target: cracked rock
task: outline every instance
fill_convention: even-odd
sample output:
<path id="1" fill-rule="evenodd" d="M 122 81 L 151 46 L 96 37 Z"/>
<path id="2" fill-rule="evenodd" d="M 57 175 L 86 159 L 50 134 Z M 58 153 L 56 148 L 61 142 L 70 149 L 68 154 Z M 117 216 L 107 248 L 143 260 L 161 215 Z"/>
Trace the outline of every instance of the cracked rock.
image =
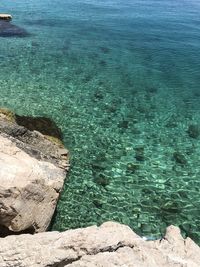
<path id="1" fill-rule="evenodd" d="M 62 145 L 60 140 L 57 140 L 55 136 L 52 139 L 50 135 L 50 127 L 48 128 L 48 137 L 34 130 L 34 123 L 38 120 L 34 118 L 31 130 L 17 124 L 15 119 L 15 115 L 8 111 L 0 109 L 0 236 L 5 236 L 14 233 L 21 233 L 25 232 L 32 233 L 45 231 L 48 228 L 56 206 L 60 191 L 61 191 L 69 164 L 68 152 Z M 39 120 L 41 128 L 43 120 L 46 123 L 44 129 L 48 127 L 45 118 Z M 58 166 L 61 160 L 63 164 L 62 168 Z M 55 124 L 51 123 L 54 127 L 55 133 Z M 30 117 L 29 122 L 32 122 Z"/>
<path id="2" fill-rule="evenodd" d="M 0 266 L 3 267 L 51 267 L 96 267 L 162 267 L 200 267 L 200 248 L 189 238 L 183 239 L 178 228 L 174 226 L 167 227 L 166 236 L 162 240 L 150 241 L 145 241 L 137 235 L 127 226 L 112 222 L 106 222 L 99 227 L 93 226 L 81 229 L 70 230 L 61 233 L 57 232 L 49 232 L 32 235 L 29 234 L 16 236 L 11 236 L 4 238 L 0 238 Z"/>

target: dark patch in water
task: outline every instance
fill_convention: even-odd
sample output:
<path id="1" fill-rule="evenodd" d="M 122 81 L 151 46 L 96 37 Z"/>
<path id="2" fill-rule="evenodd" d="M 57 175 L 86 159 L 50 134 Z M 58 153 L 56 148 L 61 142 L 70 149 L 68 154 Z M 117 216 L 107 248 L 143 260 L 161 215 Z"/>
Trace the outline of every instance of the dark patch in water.
<path id="1" fill-rule="evenodd" d="M 94 180 L 96 184 L 101 186 L 106 187 L 108 184 L 109 186 L 109 180 L 104 174 L 100 173 L 97 175 L 96 176 Z"/>
<path id="2" fill-rule="evenodd" d="M 127 129 L 129 125 L 129 121 L 125 120 L 123 120 L 118 123 L 118 127 L 121 128 Z"/>
<path id="3" fill-rule="evenodd" d="M 108 54 L 110 52 L 110 48 L 102 46 L 103 47 L 99 47 L 102 53 L 103 52 L 104 54 Z"/>
<path id="4" fill-rule="evenodd" d="M 29 36 L 28 32 L 24 29 L 12 24 L 11 23 L 6 21 L 1 21 L 0 19 L 0 37 L 24 37 Z"/>
<path id="5" fill-rule="evenodd" d="M 174 157 L 175 162 L 181 165 L 186 165 L 187 163 L 187 161 L 184 155 L 177 151 L 176 150 L 173 154 L 173 159 Z"/>
<path id="6" fill-rule="evenodd" d="M 103 67 L 105 67 L 107 64 L 107 62 L 103 60 L 101 60 L 100 62 L 99 60 L 99 65 Z"/>
<path id="7" fill-rule="evenodd" d="M 103 100 L 104 96 L 102 92 L 99 90 L 95 92 L 94 95 L 95 100 L 100 101 L 98 100 Z"/>
<path id="8" fill-rule="evenodd" d="M 190 137 L 196 139 L 200 136 L 200 129 L 198 125 L 197 125 L 192 124 L 188 126 L 187 132 L 189 136 Z"/>
<path id="9" fill-rule="evenodd" d="M 144 147 L 136 147 L 135 150 L 135 157 L 137 161 L 144 161 L 145 159 L 144 151 Z"/>
<path id="10" fill-rule="evenodd" d="M 60 128 L 58 128 L 56 124 L 51 119 L 44 117 L 34 117 L 24 116 L 20 116 L 16 114 L 15 117 L 15 119 L 18 125 L 23 126 L 30 130 L 30 131 L 34 131 L 35 130 L 40 132 L 45 135 L 52 136 L 61 140 L 62 138 L 62 134 Z"/>

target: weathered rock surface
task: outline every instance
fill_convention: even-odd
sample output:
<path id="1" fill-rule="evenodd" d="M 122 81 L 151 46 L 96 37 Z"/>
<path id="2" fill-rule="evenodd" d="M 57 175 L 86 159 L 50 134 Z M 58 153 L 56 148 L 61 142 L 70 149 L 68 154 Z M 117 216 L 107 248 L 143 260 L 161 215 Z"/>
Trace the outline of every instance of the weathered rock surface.
<path id="1" fill-rule="evenodd" d="M 10 236 L 0 239 L 0 267 L 7 267 L 60 267 L 68 266 L 73 267 L 92 267 L 96 266 L 103 267 L 162 267 L 200 267 L 200 248 L 189 238 L 183 240 L 179 228 L 172 226 L 168 227 L 164 238 L 156 241 L 145 241 L 137 235 L 127 226 L 112 222 L 108 222 L 98 227 L 94 226 L 82 229 L 70 230 L 62 233 L 54 232 L 41 233 L 33 235 L 27 234 L 28 235 Z"/>
<path id="2" fill-rule="evenodd" d="M 0 109 L 0 114 L 0 236 L 4 236 L 10 232 L 32 232 L 30 233 L 45 231 L 48 227 L 52 218 L 60 192 L 62 188 L 67 171 L 69 167 L 68 152 L 57 138 L 43 135 L 35 130 L 31 131 L 24 127 L 17 124 L 15 120 L 15 115 L 8 111 Z"/>

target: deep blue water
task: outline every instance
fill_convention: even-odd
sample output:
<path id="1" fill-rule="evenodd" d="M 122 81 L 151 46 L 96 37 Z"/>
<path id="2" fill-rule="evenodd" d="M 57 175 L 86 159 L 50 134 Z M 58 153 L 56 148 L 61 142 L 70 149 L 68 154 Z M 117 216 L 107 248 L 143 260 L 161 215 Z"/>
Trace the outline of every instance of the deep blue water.
<path id="1" fill-rule="evenodd" d="M 81 0 L 57 0 L 53 1 L 47 0 L 40 1 L 17 0 L 0 3 L 1 12 L 11 13 L 14 17 L 12 23 L 24 28 L 31 34 L 24 38 L 0 38 L 0 105 L 11 109 L 20 114 L 39 116 L 43 115 L 53 118 L 62 130 L 64 135 L 64 141 L 71 153 L 71 169 L 60 200 L 52 229 L 61 230 L 101 223 L 107 220 L 115 220 L 127 224 L 140 234 L 159 237 L 167 225 L 172 224 L 180 226 L 184 233 L 200 242 L 200 203 L 199 199 L 200 177 L 199 161 L 200 157 L 200 70 L 200 1 L 178 0 L 125 0 L 121 1 L 107 0 Z"/>

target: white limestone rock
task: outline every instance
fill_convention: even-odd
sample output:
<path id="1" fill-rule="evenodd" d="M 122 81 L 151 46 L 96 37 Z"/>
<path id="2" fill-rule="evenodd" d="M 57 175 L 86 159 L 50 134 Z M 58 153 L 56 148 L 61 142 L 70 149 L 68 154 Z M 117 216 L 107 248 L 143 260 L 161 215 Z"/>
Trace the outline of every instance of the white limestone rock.
<path id="1" fill-rule="evenodd" d="M 12 20 L 12 16 L 9 14 L 1 13 L 0 16 L 0 20 L 4 20 L 8 21 Z"/>
<path id="2" fill-rule="evenodd" d="M 50 222 L 55 209 L 60 190 L 62 188 L 65 176 L 65 171 L 61 169 L 49 162 L 39 161 L 26 153 L 17 147 L 14 142 L 0 135 L 0 215 L 0 224 L 12 231 L 17 232 L 25 230 L 40 232 L 46 230 Z"/>
<path id="3" fill-rule="evenodd" d="M 31 131 L 24 127 L 17 124 L 11 115 L 5 114 L 0 111 L 0 236 L 4 236 L 8 234 L 25 232 L 32 233 L 45 231 L 49 225 L 56 207 L 57 201 L 64 182 L 69 165 L 68 156 L 68 152 L 59 142 L 55 143 L 51 141 L 44 135 L 36 131 Z M 53 140 L 57 140 L 55 137 Z"/>
<path id="4" fill-rule="evenodd" d="M 137 235 L 127 226 L 112 222 L 107 222 L 99 227 L 93 226 L 87 228 L 71 230 L 62 233 L 54 232 L 49 232 L 32 235 L 29 234 L 16 236 L 10 236 L 0 239 L 0 266 L 3 267 L 56 267 L 63 267 L 67 266 L 74 267 L 140 267 L 200 267 L 200 248 L 189 238 L 183 240 L 179 228 L 172 226 L 168 227 L 166 235 L 162 240 L 152 241 L 145 241 Z"/>

